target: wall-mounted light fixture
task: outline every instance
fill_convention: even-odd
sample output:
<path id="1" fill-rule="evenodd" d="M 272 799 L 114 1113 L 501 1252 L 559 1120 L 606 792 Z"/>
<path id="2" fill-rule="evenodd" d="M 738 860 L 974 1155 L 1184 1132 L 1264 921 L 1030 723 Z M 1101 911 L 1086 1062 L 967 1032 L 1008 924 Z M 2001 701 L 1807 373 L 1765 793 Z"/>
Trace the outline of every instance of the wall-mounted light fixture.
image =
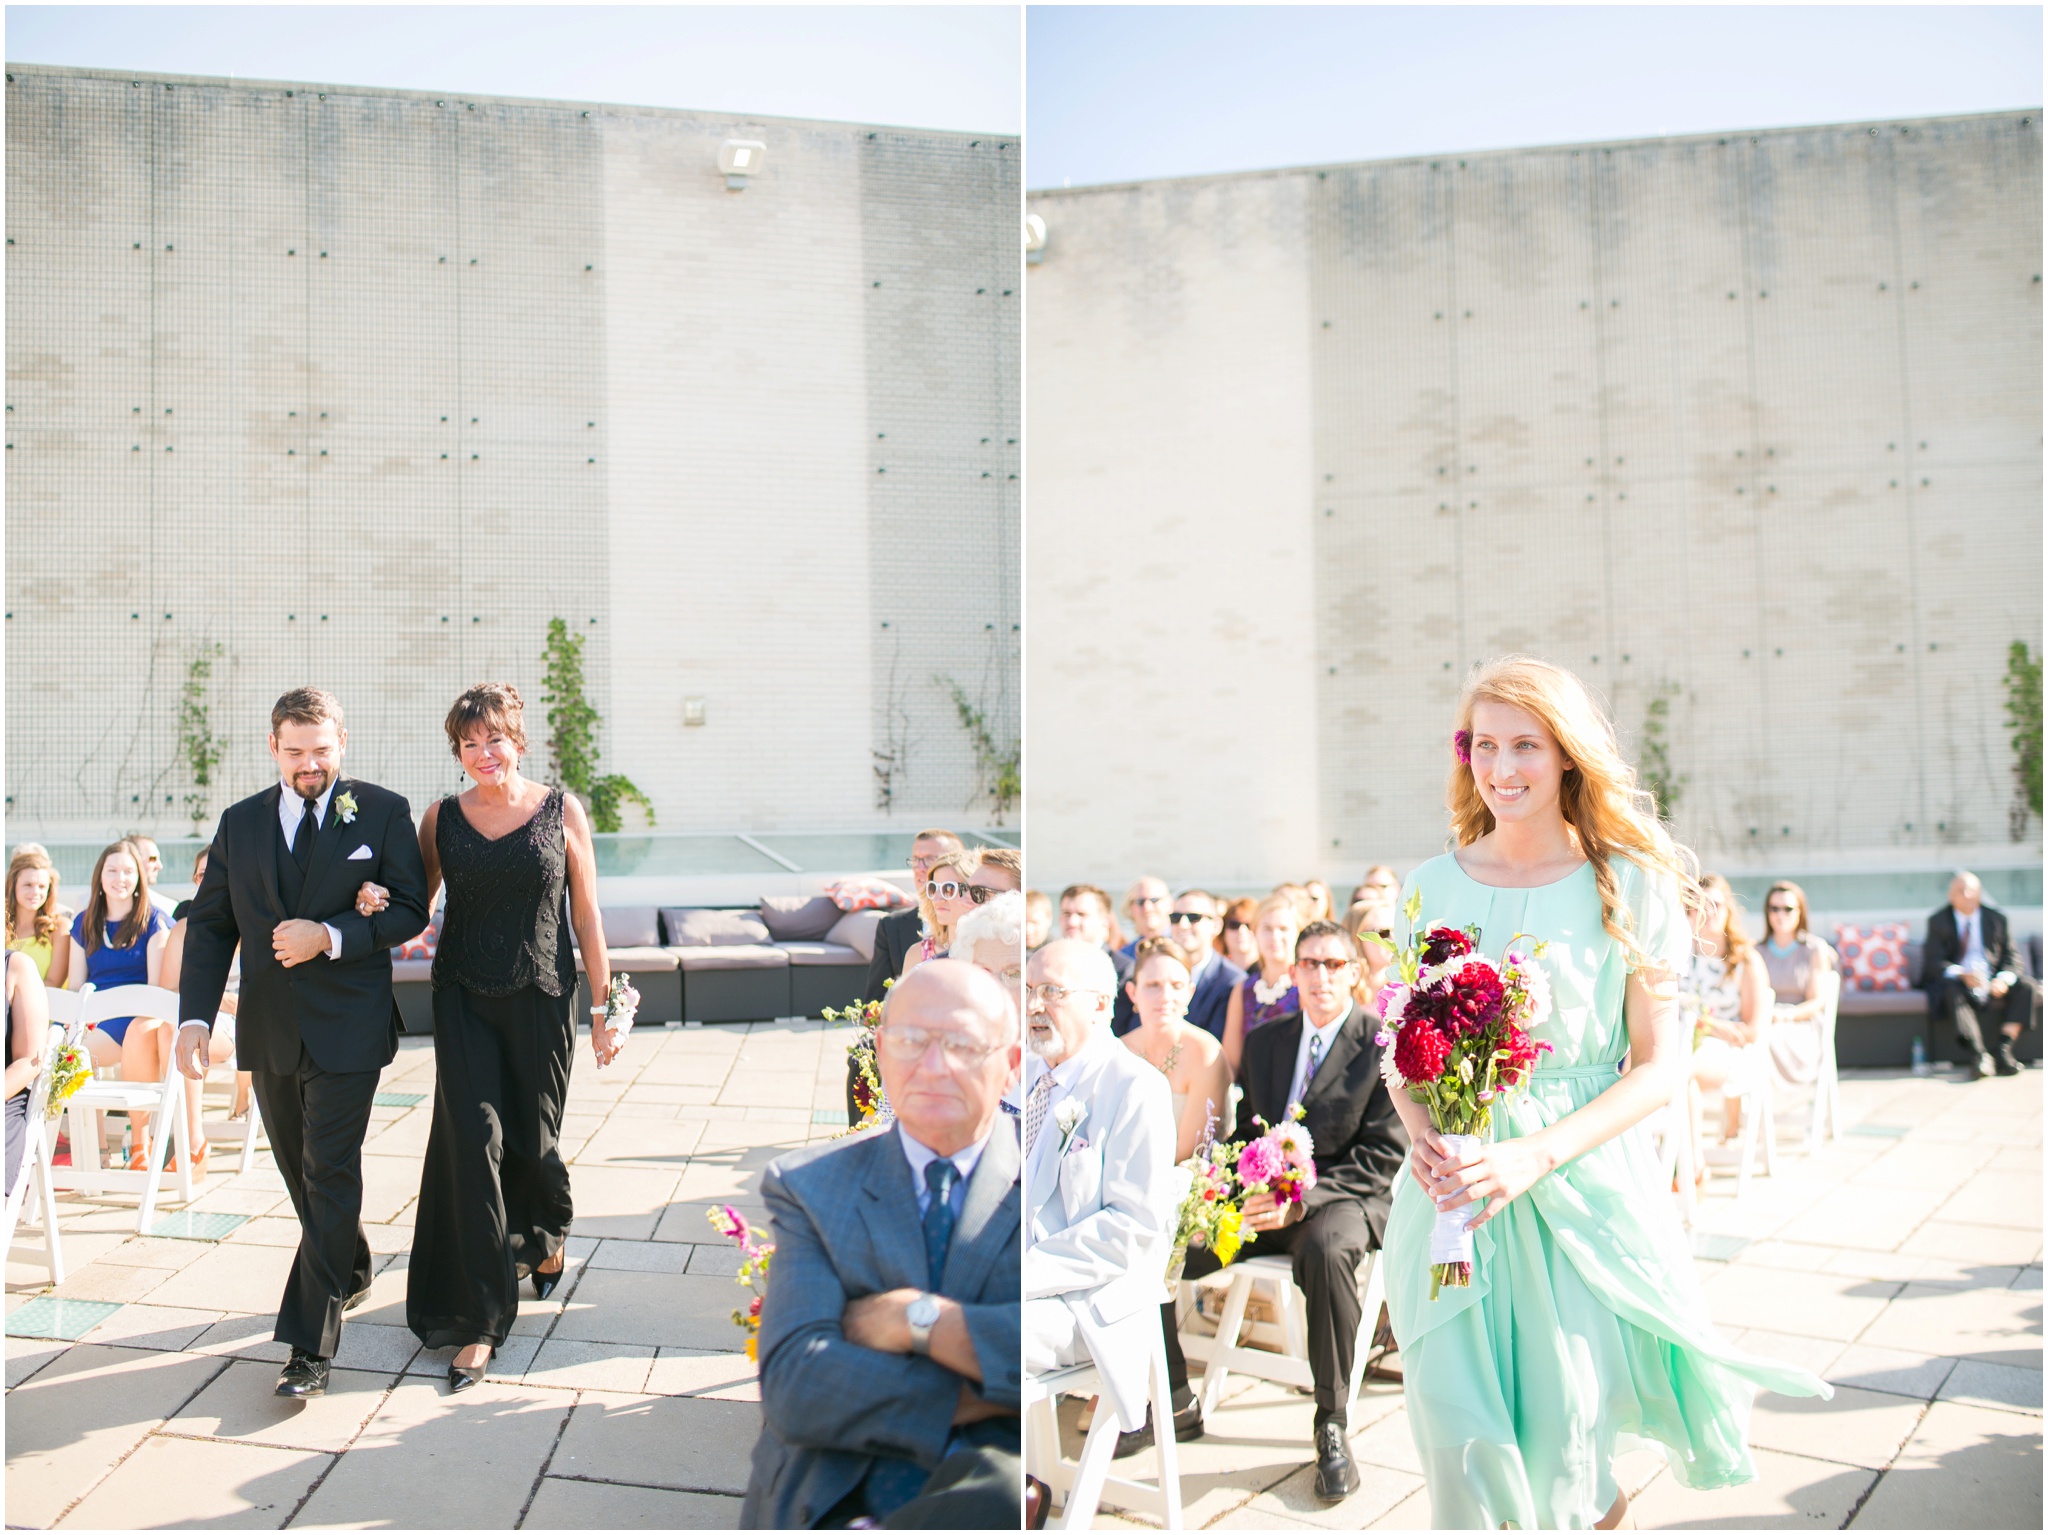
<path id="1" fill-rule="evenodd" d="M 1044 219 L 1036 213 L 1027 214 L 1024 223 L 1025 258 L 1028 265 L 1041 264 L 1048 239 L 1048 232 Z"/>
<path id="2" fill-rule="evenodd" d="M 718 157 L 719 169 L 725 177 L 728 190 L 743 190 L 747 184 L 747 177 L 760 173 L 765 157 L 766 145 L 759 141 L 728 139 L 721 144 Z"/>
<path id="3" fill-rule="evenodd" d="M 703 727 L 706 722 L 706 712 L 705 699 L 701 697 L 686 697 L 683 701 L 683 724 L 687 727 Z"/>

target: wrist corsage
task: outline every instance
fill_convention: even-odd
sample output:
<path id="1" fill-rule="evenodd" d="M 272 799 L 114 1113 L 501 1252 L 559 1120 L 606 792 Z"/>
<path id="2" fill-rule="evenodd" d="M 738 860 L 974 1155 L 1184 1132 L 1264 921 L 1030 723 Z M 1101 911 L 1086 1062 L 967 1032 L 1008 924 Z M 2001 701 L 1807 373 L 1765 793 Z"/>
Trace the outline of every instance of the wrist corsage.
<path id="1" fill-rule="evenodd" d="M 630 984 L 630 975 L 620 972 L 611 975 L 605 1000 L 602 1021 L 605 1027 L 616 1032 L 612 1055 L 614 1059 L 623 1046 L 624 1038 L 631 1030 L 641 996 Z"/>

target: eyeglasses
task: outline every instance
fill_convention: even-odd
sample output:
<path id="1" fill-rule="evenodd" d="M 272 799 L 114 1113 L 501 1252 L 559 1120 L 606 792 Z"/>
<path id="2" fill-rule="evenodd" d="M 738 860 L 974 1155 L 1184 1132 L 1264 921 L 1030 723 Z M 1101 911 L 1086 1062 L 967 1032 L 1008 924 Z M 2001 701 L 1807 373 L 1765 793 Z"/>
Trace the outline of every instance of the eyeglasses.
<path id="1" fill-rule="evenodd" d="M 957 1067 L 970 1067 L 979 1063 L 1000 1047 L 986 1044 L 969 1036 L 893 1026 L 880 1030 L 877 1035 L 877 1044 L 896 1060 L 911 1061 L 921 1059 L 934 1043 L 938 1044 L 948 1064 Z"/>
<path id="2" fill-rule="evenodd" d="M 1213 919 L 1212 914 L 1196 912 L 1176 912 L 1170 914 L 1167 918 L 1169 925 L 1196 925 Z"/>
<path id="3" fill-rule="evenodd" d="M 1163 896 L 1138 896 L 1131 899 L 1130 904 L 1134 907 L 1149 907 L 1161 905 L 1166 903 L 1167 898 Z"/>
<path id="4" fill-rule="evenodd" d="M 1110 993 L 1097 989 L 1065 987 L 1054 983 L 1041 983 L 1025 987 L 1025 995 L 1028 1003 L 1036 1003 L 1046 1007 L 1056 1007 L 1070 997 L 1092 996 L 1097 997 L 1108 997 Z"/>
<path id="5" fill-rule="evenodd" d="M 990 887 L 954 882 L 927 881 L 925 891 L 930 898 L 951 900 L 968 899 L 978 906 L 1001 892 Z"/>
<path id="6" fill-rule="evenodd" d="M 1226 918 L 1223 923 L 1224 931 L 1236 931 L 1249 929 L 1251 925 L 1242 919 L 1234 918 Z"/>
<path id="7" fill-rule="evenodd" d="M 1798 908 L 1794 905 L 1774 905 L 1766 906 L 1767 914 L 1774 914 L 1797 915 Z"/>
<path id="8" fill-rule="evenodd" d="M 1295 961 L 1296 965 L 1313 968 L 1318 968 L 1331 973 L 1341 972 L 1355 963 L 1349 959 L 1333 958 L 1318 958 L 1302 957 Z"/>

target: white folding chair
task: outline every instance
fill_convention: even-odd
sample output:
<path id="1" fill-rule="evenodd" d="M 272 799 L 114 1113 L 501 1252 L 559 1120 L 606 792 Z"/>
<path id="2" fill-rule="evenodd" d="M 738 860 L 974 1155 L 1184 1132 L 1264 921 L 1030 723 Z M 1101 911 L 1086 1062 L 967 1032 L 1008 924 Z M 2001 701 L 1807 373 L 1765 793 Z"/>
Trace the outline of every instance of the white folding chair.
<path id="1" fill-rule="evenodd" d="M 130 1083 L 104 1075 L 100 1070 L 67 1101 L 72 1166 L 52 1169 L 56 1186 L 92 1196 L 104 1190 L 140 1192 L 136 1230 L 146 1235 L 155 1217 L 169 1150 L 175 1145 L 177 1201 L 188 1204 L 193 1197 L 192 1149 L 181 1074 L 177 1072 L 174 1049 L 166 1047 L 162 1076 L 154 1083 Z M 78 991 L 77 1018 L 67 1026 L 67 1038 L 83 1045 L 87 1026 L 123 1016 L 150 1016 L 176 1021 L 179 1008 L 178 994 L 160 986 L 130 985 L 99 991 L 89 983 Z M 140 1111 L 152 1116 L 148 1164 L 142 1171 L 101 1167 L 98 1115 L 110 1112 L 133 1114 Z"/>
<path id="2" fill-rule="evenodd" d="M 1807 1144 L 1809 1149 L 1818 1149 L 1824 1134 L 1830 1140 L 1840 1137 L 1840 1103 L 1836 1040 L 1841 978 L 1839 971 L 1829 970 L 1819 978 L 1819 999 L 1822 1003 L 1819 1058 Z"/>
<path id="3" fill-rule="evenodd" d="M 1651 1141 L 1652 1157 L 1660 1189 L 1675 1188 L 1681 1224 L 1689 1232 L 1694 1226 L 1697 1197 L 1692 1132 L 1697 1085 L 1689 1075 L 1670 1103 L 1643 1122 Z"/>
<path id="4" fill-rule="evenodd" d="M 259 1140 L 264 1138 L 264 1129 L 259 1106 L 252 1087 L 246 1115 L 241 1122 L 241 1141 L 236 1176 L 247 1173 L 253 1164 Z M 214 1081 L 214 1073 L 225 1071 L 230 1113 L 238 1090 L 236 1076 L 240 1069 L 237 1050 L 231 1050 L 225 1060 L 216 1059 L 210 1063 L 204 1086 Z"/>
<path id="5" fill-rule="evenodd" d="M 1313 1389 L 1314 1381 L 1306 1353 L 1305 1298 L 1293 1282 L 1291 1258 L 1254 1256 L 1242 1258 L 1213 1274 L 1187 1283 L 1195 1287 L 1228 1287 L 1217 1332 L 1212 1339 L 1182 1332 L 1182 1349 L 1188 1357 L 1206 1360 L 1201 1406 L 1205 1420 L 1216 1408 L 1227 1377 L 1232 1371 L 1303 1389 Z M 1356 1276 L 1362 1292 L 1362 1303 L 1346 1402 L 1356 1401 L 1361 1387 L 1373 1333 L 1385 1296 L 1378 1251 L 1368 1251 Z M 1239 1343 L 1245 1312 L 1255 1284 L 1268 1289 L 1285 1338 L 1285 1353 L 1249 1347 Z"/>
<path id="6" fill-rule="evenodd" d="M 1143 1426 L 1121 1423 L 1092 1363 L 1025 1378 L 1023 1401 L 1030 1469 L 1064 1504 L 1059 1518 L 1048 1527 L 1066 1530 L 1090 1528 L 1102 1503 L 1159 1517 L 1169 1531 L 1182 1527 L 1182 1504 L 1171 1392 L 1160 1312 L 1151 1306 L 1130 1321 L 1139 1326 L 1150 1320 L 1151 1365 L 1148 1397 L 1157 1455 L 1157 1484 L 1109 1475 L 1119 1433 Z M 1057 1416 L 1058 1398 L 1066 1396 L 1101 1397 L 1078 1459 L 1069 1461 L 1062 1451 Z"/>
<path id="7" fill-rule="evenodd" d="M 1740 1160 L 1737 1185 L 1737 1199 L 1746 1193 L 1761 1154 L 1762 1172 L 1774 1177 L 1776 1141 L 1774 1072 L 1769 1050 L 1770 1037 L 1774 1024 L 1775 995 L 1768 992 L 1756 1040 L 1743 1047 L 1739 1101 L 1743 1124 L 1740 1134 Z"/>
<path id="8" fill-rule="evenodd" d="M 62 1256 L 47 1121 L 47 1108 L 57 1054 L 66 1037 L 64 1025 L 52 1022 L 45 1040 L 41 1064 L 29 1092 L 27 1111 L 27 1134 L 22 1164 L 8 1190 L 5 1203 L 6 1246 L 10 1249 L 31 1183 L 36 1190 L 46 1261 L 52 1284 L 63 1284 L 66 1274 Z"/>

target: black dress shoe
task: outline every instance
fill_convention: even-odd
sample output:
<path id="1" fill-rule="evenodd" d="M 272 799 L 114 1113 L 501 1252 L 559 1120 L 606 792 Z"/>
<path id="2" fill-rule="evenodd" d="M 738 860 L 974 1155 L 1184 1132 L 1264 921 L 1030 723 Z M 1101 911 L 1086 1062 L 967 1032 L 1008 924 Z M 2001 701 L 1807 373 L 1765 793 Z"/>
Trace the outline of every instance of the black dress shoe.
<path id="1" fill-rule="evenodd" d="M 289 1361 L 280 1376 L 274 1392 L 277 1396 L 289 1398 L 307 1398 L 325 1395 L 329 1381 L 330 1361 L 293 1348 Z"/>
<path id="2" fill-rule="evenodd" d="M 448 1377 L 451 1394 L 459 1393 L 479 1384 L 484 1380 L 493 1356 L 488 1352 L 483 1362 L 473 1366 L 462 1366 L 451 1362 Z"/>
<path id="3" fill-rule="evenodd" d="M 2011 1041 L 2002 1044 L 1994 1058 L 1995 1068 L 1999 1076 L 2010 1076 L 2020 1074 L 2025 1068 L 2017 1058 Z"/>
<path id="4" fill-rule="evenodd" d="M 566 1272 L 566 1259 L 562 1267 L 550 1273 L 537 1268 L 532 1271 L 530 1276 L 536 1297 L 541 1300 L 547 1300 L 558 1287 Z"/>
<path id="5" fill-rule="evenodd" d="M 1317 1465 L 1314 1491 L 1317 1498 L 1326 1502 L 1340 1501 L 1358 1489 L 1360 1480 L 1355 1464 L 1349 1456 L 1345 1424 L 1329 1421 L 1318 1428 L 1316 1434 Z"/>
<path id="6" fill-rule="evenodd" d="M 1968 1080 L 1977 1080 L 1994 1076 L 1998 1065 L 1987 1051 L 1979 1054 L 1971 1064 Z"/>
<path id="7" fill-rule="evenodd" d="M 1186 1443 L 1204 1436 L 1205 1431 L 1199 1398 L 1174 1414 L 1173 1431 L 1177 1443 Z M 1120 1433 L 1113 1459 L 1124 1459 L 1154 1444 L 1154 1428 L 1149 1410 L 1143 1427 L 1135 1431 Z"/>

